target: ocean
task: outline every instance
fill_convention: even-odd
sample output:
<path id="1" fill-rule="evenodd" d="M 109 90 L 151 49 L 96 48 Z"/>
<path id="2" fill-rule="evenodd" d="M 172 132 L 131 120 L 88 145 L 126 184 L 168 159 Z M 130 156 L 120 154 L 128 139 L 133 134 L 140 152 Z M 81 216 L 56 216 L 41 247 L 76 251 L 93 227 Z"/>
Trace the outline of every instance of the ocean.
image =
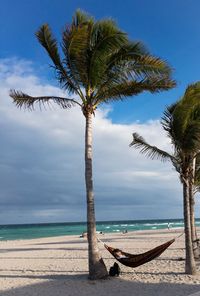
<path id="1" fill-rule="evenodd" d="M 69 235 L 81 235 L 84 231 L 85 233 L 88 225 L 84 222 L 75 222 L 71 223 L 60 223 L 32 224 L 10 225 L 0 225 L 0 241 L 11 240 L 28 239 L 46 237 L 60 236 Z M 165 229 L 168 227 L 168 223 L 170 223 L 170 228 L 174 229 L 183 227 L 183 219 L 169 219 L 167 220 L 148 220 L 110 221 L 105 221 L 97 222 L 97 231 L 105 233 L 114 233 L 126 231 L 152 230 L 157 229 Z M 196 225 L 200 227 L 200 219 L 196 219 Z"/>

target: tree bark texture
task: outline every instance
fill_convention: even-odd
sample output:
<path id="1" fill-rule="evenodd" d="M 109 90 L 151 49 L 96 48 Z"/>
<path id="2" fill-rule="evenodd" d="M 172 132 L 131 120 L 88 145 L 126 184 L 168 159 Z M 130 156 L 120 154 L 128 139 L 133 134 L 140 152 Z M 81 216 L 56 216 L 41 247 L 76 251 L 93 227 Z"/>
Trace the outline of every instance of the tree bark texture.
<path id="1" fill-rule="evenodd" d="M 197 233 L 195 223 L 195 203 L 193 194 L 193 190 L 190 190 L 190 212 L 191 228 L 191 233 L 193 249 L 194 254 L 194 258 L 197 259 L 199 258 L 199 248 L 197 238 L 198 240 Z"/>
<path id="2" fill-rule="evenodd" d="M 193 164 L 190 176 L 189 190 L 190 200 L 190 213 L 191 231 L 192 241 L 194 256 L 195 259 L 198 259 L 200 254 L 199 249 L 198 239 L 197 234 L 195 223 L 195 207 L 194 190 L 195 170 L 196 162 L 196 158 L 193 159 Z"/>
<path id="3" fill-rule="evenodd" d="M 190 214 L 190 208 L 189 189 L 189 183 L 188 178 L 185 178 L 185 180 L 183 183 L 183 193 L 184 213 L 184 218 L 185 238 L 185 251 L 186 255 L 185 264 L 185 273 L 188 274 L 194 275 L 196 272 L 196 264 L 194 259 L 194 255 L 192 245 L 191 223 Z"/>
<path id="4" fill-rule="evenodd" d="M 88 246 L 88 254 L 89 274 L 89 278 L 94 280 L 95 279 L 105 278 L 108 275 L 107 270 L 102 258 L 100 257 L 97 240 L 96 233 L 96 227 L 95 210 L 94 199 L 92 171 L 92 115 L 89 111 L 85 116 L 86 120 L 85 137 L 85 176 L 86 188 L 87 210 L 87 224 Z"/>

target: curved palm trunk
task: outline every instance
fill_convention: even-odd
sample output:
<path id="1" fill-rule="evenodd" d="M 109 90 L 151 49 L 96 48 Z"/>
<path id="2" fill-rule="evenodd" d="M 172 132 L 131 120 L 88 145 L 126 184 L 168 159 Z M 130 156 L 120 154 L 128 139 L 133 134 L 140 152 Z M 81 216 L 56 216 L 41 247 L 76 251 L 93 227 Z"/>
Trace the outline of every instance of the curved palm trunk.
<path id="1" fill-rule="evenodd" d="M 188 179 L 185 178 L 185 180 L 183 183 L 183 193 L 184 213 L 184 217 L 185 237 L 185 250 L 186 254 L 185 265 L 185 273 L 194 275 L 196 272 L 196 266 L 194 258 L 193 250 L 192 245 L 191 227 L 190 212 L 190 208 L 189 183 Z"/>
<path id="2" fill-rule="evenodd" d="M 194 258 L 196 259 L 199 259 L 200 257 L 200 247 L 198 235 L 196 225 L 195 227 L 195 232 L 196 242 L 198 251 L 197 255 L 198 253 L 198 258 Z"/>
<path id="3" fill-rule="evenodd" d="M 195 208 L 194 210 L 195 203 L 193 194 L 193 190 L 191 193 L 192 195 L 190 197 L 190 211 L 191 227 L 191 233 L 193 249 L 194 254 L 194 258 L 197 259 L 199 258 L 199 250 L 197 233 L 195 223 L 195 213 L 194 215 Z"/>
<path id="4" fill-rule="evenodd" d="M 191 231 L 192 243 L 193 247 L 194 257 L 196 259 L 198 259 L 200 254 L 199 253 L 199 247 L 197 233 L 195 223 L 195 207 L 194 190 L 194 183 L 195 175 L 196 157 L 195 159 L 194 157 L 193 162 L 190 184 L 189 184 L 190 206 L 190 215 Z"/>
<path id="5" fill-rule="evenodd" d="M 89 271 L 89 279 L 97 279 L 104 278 L 108 275 L 107 270 L 102 258 L 100 257 L 99 252 L 97 241 L 96 232 L 96 222 L 95 218 L 94 197 L 93 189 L 92 168 L 92 114 L 88 112 L 85 116 L 86 117 L 85 140 L 85 177 L 86 187 L 87 209 L 87 222 L 88 244 L 88 249 Z"/>

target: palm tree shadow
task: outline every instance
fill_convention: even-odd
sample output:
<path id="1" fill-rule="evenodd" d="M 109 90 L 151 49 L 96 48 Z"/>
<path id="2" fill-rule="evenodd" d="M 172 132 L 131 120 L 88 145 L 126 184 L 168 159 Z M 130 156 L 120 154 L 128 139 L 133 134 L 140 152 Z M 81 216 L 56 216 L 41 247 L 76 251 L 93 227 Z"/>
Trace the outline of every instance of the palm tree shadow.
<path id="1" fill-rule="evenodd" d="M 28 256 L 24 257 L 19 257 L 21 256 L 15 257 L 5 257 L 4 255 L 3 259 L 13 260 L 14 259 L 19 259 L 32 260 L 30 259 L 39 260 L 55 260 L 53 261 L 58 260 L 88 260 L 88 257 L 87 256 L 79 257 L 70 257 L 72 256 L 66 257 L 68 256 L 58 257 L 53 256 L 51 257 L 47 256 L 43 257 L 26 257 Z M 105 259 L 111 259 L 107 257 L 107 258 L 104 257 L 104 259 Z"/>
<path id="2" fill-rule="evenodd" d="M 174 275 L 184 275 L 184 272 L 163 272 L 157 271 L 159 272 L 152 271 L 154 272 L 149 271 L 151 272 L 144 271 L 140 272 L 140 271 L 131 272 L 127 271 L 120 272 L 123 274 L 130 275 L 134 273 L 134 274 L 139 275 L 171 275 L 169 276 Z"/>
<path id="3" fill-rule="evenodd" d="M 62 247 L 56 248 L 37 248 L 33 247 L 35 248 L 18 248 L 6 249 L 8 248 L 4 249 L 0 249 L 0 256 L 2 253 L 19 252 L 24 252 L 41 251 L 56 250 L 69 251 L 74 250 L 81 251 L 85 251 L 86 249 L 87 248 L 71 247 L 66 247 L 60 248 Z"/>
<path id="4" fill-rule="evenodd" d="M 81 274 L 69 275 L 64 274 L 46 275 L 5 275 L 5 277 L 15 280 L 21 280 L 25 279 L 30 282 L 26 285 L 10 289 L 7 287 L 5 291 L 0 291 L 0 296 L 18 296 L 29 295 L 34 296 L 39 295 L 58 296 L 67 296 L 72 295 L 76 296 L 103 295 L 115 296 L 120 290 L 120 295 L 123 296 L 129 295 L 136 296 L 142 295 L 143 296 L 154 296 L 160 294 L 167 296 L 175 295 L 178 296 L 185 296 L 196 292 L 200 290 L 199 285 L 180 284 L 170 283 L 147 283 L 131 280 L 127 280 L 120 277 L 116 278 L 109 278 L 108 280 L 90 281 L 87 278 L 87 274 L 84 270 Z"/>
<path id="5" fill-rule="evenodd" d="M 0 275 L 0 278 L 4 278 L 17 279 L 35 279 L 58 280 L 65 280 L 72 279 L 73 276 L 73 281 L 79 280 L 78 281 L 82 280 L 86 280 L 88 276 L 87 273 L 87 271 L 79 271 L 79 274 L 73 275 L 66 275 L 67 272 L 72 274 L 76 272 L 74 271 L 69 270 L 61 271 L 51 271 L 51 272 L 55 272 L 55 274 L 48 274 L 49 272 L 48 270 L 34 270 L 34 272 L 43 273 L 47 272 L 47 274 L 43 274 L 44 275 L 38 274 L 12 274 L 14 275 L 8 274 Z M 23 272 L 23 270 L 19 270 L 15 269 L 16 270 L 11 270 L 9 271 L 18 272 Z M 30 270 L 26 270 L 29 272 L 30 272 Z"/>
<path id="6" fill-rule="evenodd" d="M 72 241 L 74 240 L 63 241 L 65 240 L 61 241 L 55 242 L 50 242 L 44 243 L 46 242 L 38 243 L 31 243 L 31 245 L 56 245 L 61 244 L 65 245 L 66 244 L 71 244 L 69 245 L 74 244 L 82 244 L 87 243 L 87 240 L 84 240 L 86 241 L 80 239 L 79 241 L 76 240 Z"/>

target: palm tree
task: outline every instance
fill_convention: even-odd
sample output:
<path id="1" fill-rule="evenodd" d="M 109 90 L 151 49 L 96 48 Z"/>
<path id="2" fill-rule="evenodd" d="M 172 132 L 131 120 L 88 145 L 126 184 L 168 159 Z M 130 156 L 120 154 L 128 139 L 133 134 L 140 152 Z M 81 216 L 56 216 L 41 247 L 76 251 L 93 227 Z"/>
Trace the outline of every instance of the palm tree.
<path id="1" fill-rule="evenodd" d="M 185 272 L 189 274 L 196 274 L 196 268 L 192 244 L 192 232 L 193 230 L 192 225 L 194 208 L 192 205 L 194 177 L 194 161 L 200 150 L 200 99 L 199 101 L 200 93 L 200 82 L 188 86 L 182 99 L 178 102 L 172 105 L 165 110 L 161 123 L 168 136 L 171 140 L 171 143 L 173 147 L 173 153 L 171 154 L 147 143 L 141 136 L 136 133 L 133 134 L 133 142 L 129 145 L 139 149 L 142 154 L 144 154 L 152 159 L 159 159 L 162 161 L 170 160 L 178 173 L 183 186 L 184 219 L 185 231 L 185 241 L 186 257 Z"/>
<path id="2" fill-rule="evenodd" d="M 185 106 L 182 112 L 183 117 L 182 118 L 183 122 L 185 116 L 187 122 L 189 120 L 189 125 L 193 131 L 195 131 L 196 136 L 192 139 L 192 134 L 191 139 L 194 144 L 197 143 L 195 151 L 191 151 L 191 155 L 192 159 L 190 168 L 190 172 L 189 176 L 190 180 L 189 185 L 189 192 L 190 214 L 191 233 L 192 245 L 195 259 L 198 259 L 200 254 L 199 250 L 199 246 L 196 228 L 195 225 L 195 200 L 194 195 L 198 189 L 199 175 L 199 158 L 200 152 L 198 147 L 200 139 L 198 138 L 199 128 L 198 123 L 200 116 L 199 110 L 200 94 L 200 82 L 196 82 L 198 83 L 193 84 L 188 87 L 182 100 L 182 102 Z M 191 118 L 190 116 L 190 112 L 187 111 L 191 108 Z M 196 132 L 195 129 L 196 127 Z"/>
<path id="3" fill-rule="evenodd" d="M 30 109 L 34 108 L 35 103 L 42 105 L 53 101 L 61 107 L 65 109 L 75 106 L 79 106 L 86 120 L 85 133 L 85 175 L 87 207 L 87 221 L 89 264 L 89 278 L 92 279 L 102 278 L 107 276 L 107 271 L 99 252 L 97 243 L 92 171 L 92 119 L 98 106 L 102 103 L 108 103 L 117 100 L 121 100 L 129 96 L 136 95 L 144 91 L 149 91 L 152 93 L 170 89 L 175 86 L 175 82 L 171 78 L 171 70 L 165 61 L 150 55 L 142 43 L 129 41 L 127 35 L 119 29 L 113 20 L 107 19 L 96 21 L 90 16 L 78 10 L 73 17 L 71 25 L 67 25 L 62 35 L 62 41 L 61 45 L 62 55 L 59 53 L 57 43 L 52 34 L 51 30 L 47 24 L 42 25 L 36 34 L 38 40 L 45 49 L 53 63 L 57 78 L 61 86 L 65 91 L 73 96 L 73 98 L 50 96 L 32 97 L 20 91 L 11 90 L 10 94 L 16 106 Z"/>

